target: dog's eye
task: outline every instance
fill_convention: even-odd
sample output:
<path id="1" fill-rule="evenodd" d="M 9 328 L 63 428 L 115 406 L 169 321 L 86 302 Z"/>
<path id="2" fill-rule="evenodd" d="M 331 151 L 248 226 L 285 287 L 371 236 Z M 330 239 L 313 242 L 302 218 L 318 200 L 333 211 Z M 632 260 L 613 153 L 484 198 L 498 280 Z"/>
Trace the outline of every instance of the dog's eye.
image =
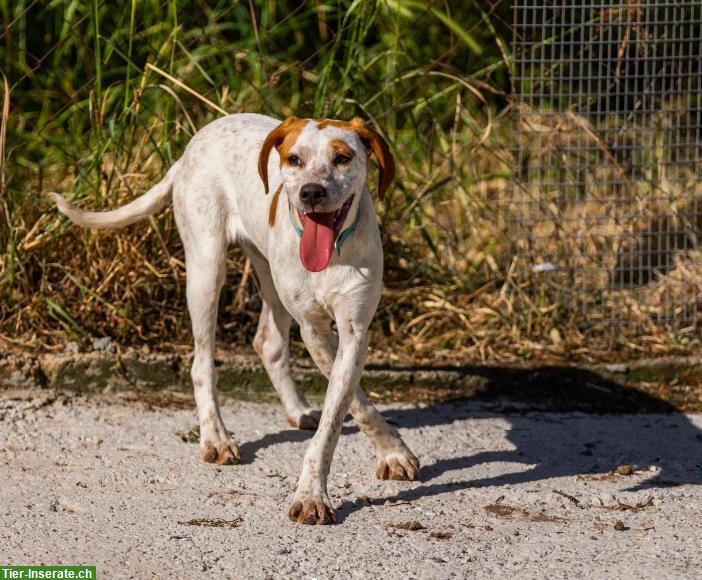
<path id="1" fill-rule="evenodd" d="M 342 165 L 346 164 L 351 161 L 351 157 L 350 157 L 346 155 L 340 154 L 336 156 L 335 157 L 333 161 L 334 165 Z"/>
<path id="2" fill-rule="evenodd" d="M 302 163 L 299 157 L 295 155 L 291 155 L 286 160 L 288 164 L 294 166 L 298 166 L 298 167 L 302 165 Z"/>

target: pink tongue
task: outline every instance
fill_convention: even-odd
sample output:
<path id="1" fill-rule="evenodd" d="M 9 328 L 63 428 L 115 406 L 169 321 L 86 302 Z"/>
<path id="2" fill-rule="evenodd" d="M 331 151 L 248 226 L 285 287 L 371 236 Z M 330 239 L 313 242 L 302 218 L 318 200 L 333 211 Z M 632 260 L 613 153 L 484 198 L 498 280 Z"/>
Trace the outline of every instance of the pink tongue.
<path id="1" fill-rule="evenodd" d="M 302 218 L 303 231 L 300 242 L 300 255 L 303 266 L 310 272 L 319 272 L 326 268 L 331 258 L 335 237 L 333 228 L 334 218 L 334 212 L 326 213 L 310 213 Z"/>

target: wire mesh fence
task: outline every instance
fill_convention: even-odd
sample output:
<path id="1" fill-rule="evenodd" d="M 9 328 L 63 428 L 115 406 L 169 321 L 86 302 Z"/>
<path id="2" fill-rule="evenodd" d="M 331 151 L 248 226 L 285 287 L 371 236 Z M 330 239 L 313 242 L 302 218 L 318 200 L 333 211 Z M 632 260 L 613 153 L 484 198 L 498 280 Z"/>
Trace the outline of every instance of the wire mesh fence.
<path id="1" fill-rule="evenodd" d="M 506 222 L 516 258 L 512 267 L 524 304 L 538 312 L 561 309 L 585 332 L 633 327 L 679 328 L 696 324 L 702 310 L 702 249 L 699 244 L 702 222 L 700 155 L 702 132 L 702 3 L 673 0 L 625 1 L 519 0 L 514 4 L 515 105 L 520 137 L 513 183 L 504 200 Z"/>

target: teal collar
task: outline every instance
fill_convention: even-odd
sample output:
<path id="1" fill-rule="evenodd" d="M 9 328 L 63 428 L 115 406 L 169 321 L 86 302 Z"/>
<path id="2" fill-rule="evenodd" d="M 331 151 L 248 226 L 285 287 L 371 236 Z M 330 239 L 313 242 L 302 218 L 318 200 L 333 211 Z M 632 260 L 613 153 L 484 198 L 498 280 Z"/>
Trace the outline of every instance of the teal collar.
<path id="1" fill-rule="evenodd" d="M 339 256 L 343 243 L 344 244 L 353 233 L 357 227 L 360 220 L 360 212 L 361 208 L 359 203 L 354 220 L 349 227 L 339 233 L 334 244 L 334 249 Z M 303 229 L 299 226 L 298 226 L 294 218 L 294 210 L 291 204 L 289 204 L 289 213 L 292 226 L 299 238 L 302 237 Z"/>

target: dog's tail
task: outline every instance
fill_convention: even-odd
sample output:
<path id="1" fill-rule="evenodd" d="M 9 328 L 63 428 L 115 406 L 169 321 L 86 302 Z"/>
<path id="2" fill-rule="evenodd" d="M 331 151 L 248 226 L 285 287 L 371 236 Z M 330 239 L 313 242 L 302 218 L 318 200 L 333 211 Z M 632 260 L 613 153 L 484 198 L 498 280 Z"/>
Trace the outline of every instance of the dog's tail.
<path id="1" fill-rule="evenodd" d="M 146 193 L 129 203 L 112 211 L 99 212 L 85 211 L 76 207 L 59 194 L 53 192 L 48 194 L 55 202 L 59 210 L 69 218 L 73 223 L 84 227 L 106 229 L 115 229 L 127 226 L 143 219 L 164 207 L 170 200 L 175 172 L 176 172 L 177 163 L 172 166 L 163 179 Z"/>

